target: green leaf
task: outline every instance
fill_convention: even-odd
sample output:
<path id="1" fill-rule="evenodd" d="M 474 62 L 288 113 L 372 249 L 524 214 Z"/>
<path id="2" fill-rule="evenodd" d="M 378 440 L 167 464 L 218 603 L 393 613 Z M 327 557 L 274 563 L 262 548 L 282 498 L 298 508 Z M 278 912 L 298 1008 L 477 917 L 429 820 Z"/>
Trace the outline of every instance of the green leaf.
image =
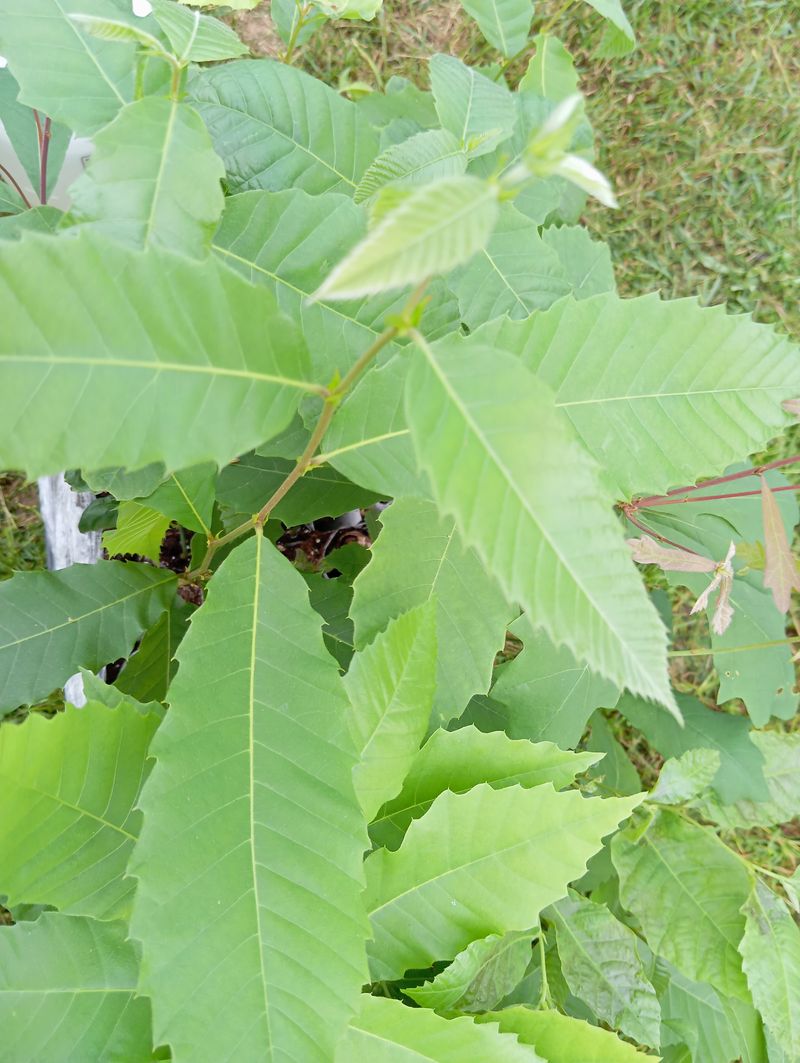
<path id="1" fill-rule="evenodd" d="M 183 61 L 196 63 L 234 58 L 246 54 L 249 50 L 230 27 L 217 19 L 180 6 L 172 0 L 151 0 L 155 20 L 167 37 L 175 54 Z"/>
<path id="2" fill-rule="evenodd" d="M 417 189 L 392 211 L 346 256 L 326 279 L 316 294 L 319 299 L 348 299 L 400 288 L 446 272 L 467 261 L 488 242 L 498 216 L 498 187 L 467 175 L 442 180 Z"/>
<path id="3" fill-rule="evenodd" d="M 433 981 L 414 989 L 405 989 L 404 993 L 422 1006 L 442 1012 L 484 1012 L 492 1009 L 520 983 L 531 958 L 531 933 L 523 931 L 489 936 L 472 942 L 446 969 L 438 974 Z"/>
<path id="4" fill-rule="evenodd" d="M 475 727 L 467 726 L 454 731 L 435 730 L 414 758 L 400 792 L 382 807 L 370 827 L 370 833 L 374 840 L 393 849 L 398 848 L 409 823 L 425 814 L 437 797 L 447 790 L 460 794 L 483 782 L 497 788 L 518 785 L 528 788 L 550 782 L 557 790 L 567 786 L 579 775 L 599 759 L 599 754 L 566 752 L 549 742 L 513 741 L 501 732 L 481 733 Z"/>
<path id="5" fill-rule="evenodd" d="M 557 644 L 563 643 L 595 671 L 673 709 L 674 703 L 667 680 L 665 633 L 629 557 L 616 520 L 602 492 L 593 462 L 573 437 L 568 423 L 555 408 L 550 392 L 512 356 L 500 350 L 444 340 L 418 353 L 406 385 L 406 413 L 420 464 L 428 473 L 439 508 L 454 519 L 466 542 L 475 548 L 510 600 L 518 601 Z"/>
<path id="6" fill-rule="evenodd" d="M 284 44 L 288 44 L 293 38 L 296 48 L 305 43 L 326 21 L 325 17 L 320 10 L 314 16 L 308 10 L 299 28 L 297 29 L 303 10 L 296 0 L 271 0 L 270 7 L 270 16 L 280 37 Z"/>
<path id="7" fill-rule="evenodd" d="M 421 499 L 403 498 L 394 502 L 382 515 L 383 530 L 372 549 L 370 563 L 354 582 L 354 597 L 351 613 L 355 626 L 355 645 L 362 649 L 397 616 L 432 599 L 436 602 L 437 678 L 432 724 L 441 724 L 460 714 L 472 694 L 488 689 L 495 655 L 503 646 L 507 622 L 512 613 L 503 596 L 485 570 L 476 553 L 464 547 L 452 522 L 439 516 L 434 505 Z"/>
<path id="8" fill-rule="evenodd" d="M 696 803 L 704 816 L 726 829 L 750 829 L 754 827 L 770 827 L 785 823 L 794 818 L 800 805 L 800 734 L 769 731 L 752 731 L 750 735 L 750 740 L 763 757 L 763 777 L 766 783 L 767 795 L 764 800 L 740 799 L 730 803 L 724 803 L 708 794 Z"/>
<path id="9" fill-rule="evenodd" d="M 662 492 L 671 487 L 723 471 L 727 465 L 766 444 L 786 422 L 780 402 L 800 392 L 800 363 L 794 345 L 767 326 L 756 324 L 745 315 L 729 316 L 722 307 L 702 308 L 694 300 L 661 301 L 656 294 L 625 300 L 611 293 L 576 302 L 568 299 L 521 322 L 497 321 L 480 330 L 466 342 L 480 347 L 487 343 L 518 355 L 529 369 L 555 392 L 557 405 L 571 420 L 583 444 L 597 458 L 615 489 L 626 498 L 637 492 Z"/>
<path id="10" fill-rule="evenodd" d="M 21 195 L 4 178 L 0 178 L 0 214 L 7 215 L 15 215 L 24 213 L 28 208 Z"/>
<path id="11" fill-rule="evenodd" d="M 529 63 L 525 74 L 518 85 L 518 92 L 535 92 L 546 99 L 558 103 L 579 91 L 579 78 L 572 57 L 560 39 L 548 33 L 539 33 L 534 39 L 535 52 Z"/>
<path id="12" fill-rule="evenodd" d="M 203 70 L 190 79 L 189 92 L 208 127 L 216 149 L 226 164 L 228 190 L 233 193 L 254 189 L 274 191 L 295 188 L 317 195 L 327 191 L 354 192 L 359 180 L 378 152 L 377 135 L 354 105 L 319 80 L 282 63 L 265 59 L 234 62 Z"/>
<path id="13" fill-rule="evenodd" d="M 604 794 L 613 795 L 633 794 L 641 791 L 642 787 L 638 773 L 602 712 L 598 710 L 590 719 L 591 735 L 589 742 L 592 749 L 604 753 L 603 759 L 590 770 L 590 778 L 596 781 L 599 791 Z"/>
<path id="14" fill-rule="evenodd" d="M 109 556 L 121 554 L 134 554 L 141 555 L 157 562 L 160 556 L 160 547 L 167 529 L 171 523 L 169 518 L 158 511 L 142 505 L 134 501 L 122 501 L 119 506 L 116 528 L 103 533 L 102 543 Z"/>
<path id="15" fill-rule="evenodd" d="M 580 300 L 606 292 L 614 293 L 616 289 L 610 249 L 606 243 L 591 238 L 587 229 L 582 226 L 549 226 L 542 231 L 542 238 L 545 244 L 558 254 L 567 282 L 576 300 Z"/>
<path id="16" fill-rule="evenodd" d="M 0 261 L 0 317 L 5 322 L 0 339 L 0 390 L 5 428 L 0 455 L 1 467 L 23 469 L 32 477 L 67 468 L 99 469 L 118 464 L 134 469 L 158 460 L 177 470 L 210 459 L 221 464 L 282 430 L 290 422 L 301 394 L 316 387 L 303 379 L 309 372 L 307 352 L 292 323 L 278 312 L 273 300 L 215 261 L 198 263 L 151 248 L 143 255 L 85 232 L 72 238 L 29 237 L 6 247 Z M 52 310 L 47 316 L 37 313 L 43 288 L 48 291 Z"/>
<path id="17" fill-rule="evenodd" d="M 650 795 L 650 801 L 662 804 L 684 804 L 704 793 L 712 784 L 719 771 L 721 760 L 719 750 L 702 748 L 689 748 L 678 758 L 668 759 L 663 766 L 656 785 Z"/>
<path id="18" fill-rule="evenodd" d="M 71 21 L 85 34 L 102 41 L 121 43 L 133 43 L 162 58 L 167 59 L 168 55 L 157 36 L 134 24 L 118 19 L 83 13 L 70 14 Z"/>
<path id="19" fill-rule="evenodd" d="M 134 809 L 146 771 L 147 748 L 160 719 L 157 714 L 143 714 L 133 703 L 125 699 L 114 709 L 91 700 L 80 710 L 70 706 L 51 720 L 32 713 L 21 726 L 0 726 L 0 893 L 7 894 L 7 907 L 23 902 L 51 905 L 65 912 L 108 919 L 127 916 L 135 883 L 123 876 L 139 827 L 141 816 Z"/>
<path id="20" fill-rule="evenodd" d="M 480 1017 L 479 1022 L 498 1022 L 501 1032 L 516 1034 L 522 1043 L 532 1045 L 548 1063 L 641 1063 L 644 1057 L 630 1044 L 621 1040 L 608 1031 L 583 1021 L 552 1010 L 536 1011 L 520 1006 L 516 1006 Z"/>
<path id="21" fill-rule="evenodd" d="M 95 471 L 82 470 L 80 475 L 90 490 L 97 494 L 106 492 L 121 500 L 130 500 L 147 497 L 153 493 L 165 479 L 166 469 L 162 463 L 156 462 L 143 467 L 131 470 L 120 467 L 112 467 Z M 77 484 L 73 484 L 74 489 L 80 489 Z"/>
<path id="22" fill-rule="evenodd" d="M 174 660 L 176 650 L 187 629 L 192 607 L 177 596 L 171 605 L 145 634 L 138 648 L 129 658 L 116 681 L 115 687 L 143 702 L 154 701 L 161 702 L 165 700 L 168 688 L 177 666 Z"/>
<path id="23" fill-rule="evenodd" d="M 430 61 L 431 85 L 437 111 L 442 127 L 450 131 L 472 158 L 488 153 L 511 136 L 516 120 L 516 108 L 513 96 L 505 85 L 493 81 L 454 57 L 437 53 Z"/>
<path id="24" fill-rule="evenodd" d="M 620 712 L 636 727 L 643 732 L 653 747 L 666 757 L 676 757 L 692 749 L 712 749 L 719 752 L 720 766 L 712 784 L 714 789 L 725 805 L 744 799 L 765 800 L 768 794 L 763 772 L 764 757 L 752 740 L 748 721 L 744 717 L 710 709 L 694 698 L 678 694 L 678 702 L 684 722 L 683 728 L 651 706 L 626 694 L 618 705 Z"/>
<path id="25" fill-rule="evenodd" d="M 63 216 L 61 211 L 48 205 L 44 207 L 36 207 L 11 216 L 0 217 L 0 239 L 17 239 L 22 237 L 24 233 L 29 231 L 45 233 L 51 233 L 56 230 Z M 3 189 L 0 185 L 0 197 L 3 193 Z"/>
<path id="26" fill-rule="evenodd" d="M 225 172 L 199 114 L 187 105 L 161 98 L 147 97 L 123 107 L 115 119 L 95 136 L 95 149 L 84 172 L 71 189 L 73 205 L 69 221 L 103 233 L 138 248 L 158 247 L 200 258 L 207 253 L 224 204 L 220 182 Z"/>
<path id="27" fill-rule="evenodd" d="M 325 516 L 337 516 L 350 510 L 367 506 L 379 500 L 379 496 L 355 485 L 329 466 L 323 466 L 307 472 L 273 510 L 271 516 L 282 521 L 290 527 L 310 522 Z M 247 454 L 221 471 L 217 483 L 217 499 L 223 511 L 223 519 L 226 525 L 235 526 L 258 511 L 285 479 L 296 463 L 285 459 Z"/>
<path id="28" fill-rule="evenodd" d="M 157 762 L 140 798 L 145 823 L 130 867 L 138 882 L 131 933 L 143 944 L 142 990 L 154 1000 L 155 1043 L 171 1043 L 175 1060 L 219 1061 L 235 1042 L 241 1059 L 328 1061 L 355 1008 L 365 973 L 361 857 L 367 839 L 350 778 L 354 757 L 347 729 L 347 705 L 335 663 L 323 646 L 319 617 L 311 610 L 303 579 L 260 534 L 232 550 L 216 573 L 208 597 L 178 651 L 180 667 L 170 689 L 170 709 L 151 749 Z"/>
<path id="29" fill-rule="evenodd" d="M 33 110 L 18 100 L 19 87 L 9 68 L 0 69 L 0 110 L 5 131 L 17 157 L 34 189 L 40 189 L 40 151 L 37 125 Z M 64 125 L 51 121 L 47 161 L 47 190 L 50 194 L 58 181 L 72 132 Z M 0 196 L 9 190 L 0 185 Z"/>
<path id="30" fill-rule="evenodd" d="M 627 41 L 627 46 L 625 50 L 630 51 L 635 45 L 635 37 L 633 29 L 624 11 L 620 0 L 586 0 L 586 2 L 613 25 Z"/>
<path id="31" fill-rule="evenodd" d="M 622 831 L 611 842 L 612 859 L 619 876 L 621 902 L 638 920 L 653 951 L 672 963 L 687 977 L 699 982 L 707 982 L 721 993 L 747 1001 L 749 997 L 737 949 L 744 929 L 744 918 L 739 912 L 749 893 L 751 877 L 743 862 L 711 832 L 674 812 L 665 809 L 658 812 L 641 838 Z"/>
<path id="32" fill-rule="evenodd" d="M 412 823 L 398 851 L 380 849 L 367 856 L 365 901 L 375 939 L 368 947 L 373 979 L 391 979 L 456 955 L 474 939 L 534 925 L 542 909 L 565 894 L 567 884 L 582 875 L 587 859 L 600 848 L 601 839 L 632 811 L 642 798 L 585 799 L 576 791 L 556 792 L 549 783 L 529 790 L 515 785 L 500 790 L 481 784 L 465 794 L 441 793 L 426 815 Z"/>
<path id="33" fill-rule="evenodd" d="M 636 935 L 605 907 L 575 893 L 571 894 L 548 911 L 548 915 L 555 924 L 558 950 L 563 975 L 571 992 L 588 1006 L 597 1018 L 641 1044 L 656 1048 L 660 1043 L 660 1009 L 654 988 L 646 975 L 644 966 L 637 950 Z"/>
<path id="34" fill-rule="evenodd" d="M 38 571 L 20 572 L 0 584 L 0 674 L 5 678 L 0 689 L 0 708 L 11 708 L 41 700 L 83 666 L 94 671 L 129 652 L 138 636 L 154 622 L 173 597 L 177 580 L 173 573 L 149 566 L 116 562 L 100 562 L 95 565 L 75 565 L 57 572 Z"/>
<path id="35" fill-rule="evenodd" d="M 129 0 L 4 0 L 0 44 L 13 74 L 20 86 L 20 101 L 62 123 L 79 135 L 89 137 L 113 119 L 117 112 L 133 95 L 136 44 L 100 40 L 84 33 L 71 16 L 78 12 L 137 24 L 144 31 L 153 26 L 150 21 L 133 19 Z"/>
<path id="36" fill-rule="evenodd" d="M 3 1050 L 8 1060 L 42 1063 L 77 1063 L 89 1060 L 123 1060 L 127 1063 L 149 1063 L 152 1059 L 149 1001 L 137 995 L 138 964 L 135 948 L 127 939 L 127 926 L 121 922 L 99 922 L 90 918 L 45 912 L 35 921 L 0 927 L 0 1024 L 3 1030 Z"/>
<path id="37" fill-rule="evenodd" d="M 494 1063 L 542 1063 L 541 1058 L 530 1048 L 520 1044 L 516 1038 L 500 1036 L 496 1026 L 478 1026 L 466 1017 L 447 1020 L 424 1009 L 412 1009 L 395 1000 L 364 995 L 361 999 L 361 1012 L 351 1024 L 337 1051 L 335 1063 L 353 1063 L 357 1060 L 372 1063 L 464 1063 L 468 1060 L 490 1060 Z"/>
<path id="38" fill-rule="evenodd" d="M 511 58 L 524 49 L 528 41 L 534 8 L 533 0 L 461 0 L 462 7 L 477 23 L 486 40 L 506 58 Z"/>
<path id="39" fill-rule="evenodd" d="M 662 1014 L 662 1046 L 684 1042 L 691 1051 L 690 1060 L 706 1060 L 716 1063 L 730 1063 L 741 1060 L 745 1063 L 767 1063 L 761 1022 L 752 1005 L 736 999 L 719 996 L 709 985 L 691 981 L 670 965 L 659 959 L 655 964 L 651 977 L 658 993 Z"/>
<path id="40" fill-rule="evenodd" d="M 398 144 L 392 145 L 379 155 L 367 169 L 354 194 L 355 203 L 360 203 L 370 198 L 388 184 L 423 185 L 437 179 L 462 175 L 466 170 L 467 158 L 462 147 L 450 131 L 442 129 L 422 131 Z"/>
<path id="41" fill-rule="evenodd" d="M 757 880 L 743 908 L 745 927 L 740 947 L 744 969 L 753 999 L 770 1033 L 789 1058 L 800 1057 L 800 930 L 783 902 L 762 882 Z"/>
<path id="42" fill-rule="evenodd" d="M 543 631 L 534 629 L 529 619 L 524 615 L 511 625 L 511 632 L 523 641 L 523 649 L 517 657 L 497 669 L 490 697 L 504 707 L 503 719 L 499 723 L 511 738 L 528 738 L 534 741 L 549 740 L 566 749 L 577 745 L 592 713 L 599 707 L 613 708 L 619 697 L 619 687 L 578 662 L 566 647 L 556 647 Z"/>
<path id="43" fill-rule="evenodd" d="M 498 222 L 486 246 L 466 265 L 458 268 L 448 281 L 458 297 L 463 322 L 472 331 L 485 322 L 504 315 L 517 319 L 527 317 L 533 310 L 546 308 L 572 290 L 557 252 L 551 249 L 540 235 L 538 225 L 524 216 L 511 204 L 503 204 L 500 209 Z"/>
<path id="44" fill-rule="evenodd" d="M 386 498 L 408 496 L 425 497 L 429 488 L 418 468 L 405 416 L 403 392 L 408 369 L 408 358 L 401 352 L 390 358 L 385 364 L 376 366 L 363 376 L 341 405 L 322 443 L 325 458 L 340 472 Z"/>
<path id="45" fill-rule="evenodd" d="M 323 303 L 309 298 L 320 287 L 332 264 L 357 243 L 365 231 L 365 214 L 345 195 L 310 196 L 299 188 L 277 193 L 250 192 L 228 199 L 221 226 L 214 239 L 214 249 L 226 263 L 255 283 L 265 284 L 274 294 L 282 310 L 300 322 L 320 379 L 329 379 L 337 372 L 344 373 L 381 332 L 388 315 L 401 312 L 408 295 L 386 294 L 344 303 Z M 458 327 L 459 317 L 454 298 L 433 284 L 429 289 L 435 300 L 426 308 L 425 331 L 440 334 Z M 366 387 L 377 369 L 364 376 L 361 384 Z"/>
<path id="46" fill-rule="evenodd" d="M 371 820 L 383 803 L 398 793 L 428 728 L 436 680 L 436 653 L 435 602 L 428 602 L 396 618 L 368 645 L 355 654 L 343 682 L 352 707 L 348 719 L 358 759 L 354 772 L 355 791 L 367 820 Z"/>
<path id="47" fill-rule="evenodd" d="M 173 473 L 151 493 L 143 499 L 149 507 L 156 510 L 185 527 L 210 537 L 216 484 L 216 468 L 212 463 L 206 463 Z"/>

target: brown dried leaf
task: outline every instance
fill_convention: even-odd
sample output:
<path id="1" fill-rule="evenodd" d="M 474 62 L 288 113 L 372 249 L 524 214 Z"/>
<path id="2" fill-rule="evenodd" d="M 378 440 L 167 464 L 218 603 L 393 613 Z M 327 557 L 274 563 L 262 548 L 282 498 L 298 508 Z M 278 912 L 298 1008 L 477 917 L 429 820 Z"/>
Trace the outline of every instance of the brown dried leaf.
<path id="1" fill-rule="evenodd" d="M 763 476 L 761 482 L 762 512 L 763 516 L 766 559 L 764 574 L 764 586 L 771 590 L 775 604 L 780 612 L 785 613 L 789 610 L 792 589 L 800 590 L 800 579 L 780 512 L 775 497 Z"/>
<path id="2" fill-rule="evenodd" d="M 655 564 L 665 571 L 696 572 L 712 572 L 716 567 L 716 562 L 709 558 L 682 550 L 663 546 L 649 536 L 644 536 L 639 539 L 631 539 L 627 540 L 632 552 L 634 561 L 643 564 Z"/>
<path id="3" fill-rule="evenodd" d="M 800 417 L 800 399 L 791 399 L 783 402 L 782 405 L 783 409 L 788 413 Z"/>

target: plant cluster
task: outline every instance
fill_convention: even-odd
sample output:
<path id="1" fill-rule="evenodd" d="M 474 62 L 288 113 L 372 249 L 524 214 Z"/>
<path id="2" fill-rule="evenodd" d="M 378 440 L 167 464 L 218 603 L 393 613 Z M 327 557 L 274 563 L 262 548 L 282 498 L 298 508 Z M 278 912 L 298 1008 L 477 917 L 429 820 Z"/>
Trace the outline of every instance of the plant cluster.
<path id="1" fill-rule="evenodd" d="M 0 0 L 0 116 L 20 161 L 0 181 L 0 465 L 35 477 L 67 469 L 71 484 L 97 493 L 83 526 L 101 530 L 109 560 L 56 572 L 20 572 L 0 584 L 0 714 L 12 715 L 0 728 L 0 894 L 11 924 L 0 928 L 0 1059 L 3 1063 L 222 1062 L 623 1063 L 649 1057 L 676 1063 L 796 1063 L 800 1058 L 800 881 L 754 864 L 736 844 L 741 832 L 786 823 L 800 808 L 800 735 L 782 725 L 798 708 L 786 617 L 799 577 L 789 542 L 798 515 L 789 457 L 748 461 L 790 426 L 800 388 L 798 348 L 770 328 L 690 300 L 618 297 L 608 249 L 578 223 L 588 194 L 613 208 L 614 193 L 594 162 L 593 133 L 574 64 L 563 43 L 544 30 L 531 39 L 531 0 L 463 0 L 498 59 L 480 70 L 451 55 L 430 57 L 428 90 L 401 78 L 351 100 L 293 65 L 322 19 L 374 18 L 379 0 L 272 0 L 284 60 L 253 60 L 226 22 L 171 0 Z M 94 150 L 64 213 L 47 201 L 71 134 L 92 137 Z M 664 760 L 648 791 L 614 734 L 624 717 Z M 589 0 L 605 21 L 600 50 L 611 56 L 633 47 L 633 33 L 618 0 Z M 81 668 L 88 702 L 52 715 L 28 710 Z M 714 659 L 718 684 L 689 694 L 673 664 L 683 655 Z M 695 647 L 669 650 L 670 629 L 690 625 Z M 520 55 L 530 59 L 518 84 L 507 83 Z M 124 658 L 110 684 L 93 673 Z"/>

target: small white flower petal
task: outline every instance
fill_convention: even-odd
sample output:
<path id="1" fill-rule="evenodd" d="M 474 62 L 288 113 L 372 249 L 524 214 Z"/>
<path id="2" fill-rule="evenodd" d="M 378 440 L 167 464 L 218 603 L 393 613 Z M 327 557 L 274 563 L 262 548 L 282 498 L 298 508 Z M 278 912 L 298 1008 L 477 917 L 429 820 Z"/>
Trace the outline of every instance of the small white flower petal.
<path id="1" fill-rule="evenodd" d="M 6 68 L 8 64 L 8 62 L 6 58 L 2 56 L 0 56 L 0 69 Z"/>
<path id="2" fill-rule="evenodd" d="M 132 12 L 134 16 L 142 18 L 146 17 L 152 13 L 152 4 L 147 0 L 132 0 Z"/>
<path id="3" fill-rule="evenodd" d="M 598 169 L 582 157 L 568 153 L 554 168 L 553 172 L 567 179 L 591 195 L 607 207 L 616 208 L 618 203 L 608 180 Z"/>

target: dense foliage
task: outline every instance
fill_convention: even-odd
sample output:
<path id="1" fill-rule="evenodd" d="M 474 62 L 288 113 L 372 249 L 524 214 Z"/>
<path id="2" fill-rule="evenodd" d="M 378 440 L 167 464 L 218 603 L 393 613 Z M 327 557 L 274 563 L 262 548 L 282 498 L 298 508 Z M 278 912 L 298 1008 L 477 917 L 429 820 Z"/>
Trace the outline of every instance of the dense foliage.
<path id="1" fill-rule="evenodd" d="M 187 1061 L 619 1063 L 648 1056 L 676 1063 L 794 1063 L 800 1059 L 800 881 L 757 866 L 729 842 L 738 830 L 782 824 L 800 808 L 800 736 L 782 725 L 798 708 L 785 615 L 800 577 L 789 547 L 798 503 L 781 469 L 799 459 L 749 461 L 792 422 L 800 389 L 798 349 L 772 329 L 693 301 L 618 297 L 608 249 L 578 224 L 587 193 L 613 209 L 614 193 L 594 164 L 593 136 L 574 64 L 561 40 L 533 29 L 531 0 L 462 0 L 499 61 L 478 70 L 447 54 L 429 58 L 429 90 L 394 77 L 383 92 L 344 95 L 292 65 L 299 49 L 326 19 L 374 18 L 379 0 L 272 0 L 284 60 L 252 60 L 228 24 L 168 0 L 0 0 L 0 114 L 20 164 L 0 182 L 0 465 L 34 477 L 67 469 L 71 484 L 100 494 L 82 519 L 102 533 L 109 560 L 56 572 L 19 573 L 0 585 L 0 882 L 11 925 L 0 927 L 0 1059 L 12 1063 Z M 702 647 L 679 653 L 714 655 L 723 710 L 669 674 L 673 605 Z M 71 133 L 93 138 L 93 152 L 64 213 L 47 204 Z M 609 723 L 614 708 L 664 759 L 647 792 Z M 618 0 L 594 0 L 606 56 L 631 49 L 634 35 Z M 82 668 L 88 703 L 53 715 L 25 711 Z M 91 674 L 122 657 L 128 660 L 111 685 Z M 368 515 L 349 529 L 328 519 L 355 510 Z M 507 83 L 522 53 L 530 62 L 513 88 Z"/>

